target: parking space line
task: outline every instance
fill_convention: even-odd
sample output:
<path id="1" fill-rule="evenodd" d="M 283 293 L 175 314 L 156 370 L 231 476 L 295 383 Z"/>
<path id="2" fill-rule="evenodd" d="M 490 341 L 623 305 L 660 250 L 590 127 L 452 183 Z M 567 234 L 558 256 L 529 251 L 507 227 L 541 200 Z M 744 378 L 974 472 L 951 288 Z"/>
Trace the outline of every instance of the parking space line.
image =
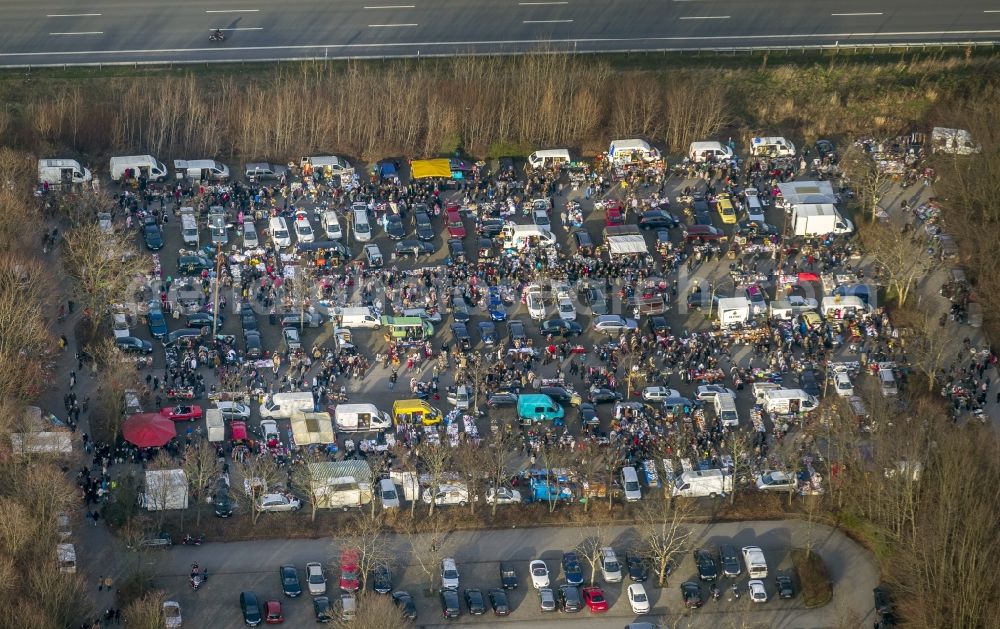
<path id="1" fill-rule="evenodd" d="M 524 20 L 523 23 L 526 24 L 536 24 L 559 23 L 570 23 L 574 21 L 571 19 L 566 19 L 564 20 Z"/>
<path id="2" fill-rule="evenodd" d="M 93 17 L 102 16 L 102 13 L 82 13 L 78 14 L 50 14 L 45 17 L 52 18 L 59 18 L 82 17 Z"/>
<path id="3" fill-rule="evenodd" d="M 225 10 L 206 10 L 205 12 L 208 14 L 239 13 L 244 13 L 259 12 L 259 9 L 229 9 Z"/>
<path id="4" fill-rule="evenodd" d="M 884 14 L 881 12 L 858 12 L 854 13 L 832 13 L 831 16 L 851 17 L 854 16 L 880 16 Z"/>
<path id="5" fill-rule="evenodd" d="M 1000 10 L 985 10 L 982 12 L 987 13 L 1000 13 Z"/>
<path id="6" fill-rule="evenodd" d="M 730 19 L 729 14 L 724 16 L 693 16 L 683 17 L 677 18 L 680 20 L 703 20 L 726 19 Z"/>
<path id="7" fill-rule="evenodd" d="M 540 2 L 519 2 L 518 4 L 521 6 L 531 6 L 554 5 L 566 5 L 570 3 L 567 1 L 542 1 Z"/>
<path id="8" fill-rule="evenodd" d="M 368 10 L 387 9 L 410 9 L 415 8 L 415 5 L 388 5 L 384 6 L 364 6 L 363 8 Z"/>
<path id="9" fill-rule="evenodd" d="M 241 28 L 213 28 L 209 29 L 210 32 L 221 31 L 258 31 L 263 30 L 263 27 L 245 27 Z"/>
<path id="10" fill-rule="evenodd" d="M 415 27 L 419 25 L 415 23 L 406 23 L 404 24 L 369 24 L 368 27 L 371 28 L 376 28 L 399 27 Z"/>
<path id="11" fill-rule="evenodd" d="M 101 31 L 93 31 L 91 32 L 50 32 L 49 35 L 52 36 L 61 36 L 84 35 L 101 35 L 104 33 Z"/>

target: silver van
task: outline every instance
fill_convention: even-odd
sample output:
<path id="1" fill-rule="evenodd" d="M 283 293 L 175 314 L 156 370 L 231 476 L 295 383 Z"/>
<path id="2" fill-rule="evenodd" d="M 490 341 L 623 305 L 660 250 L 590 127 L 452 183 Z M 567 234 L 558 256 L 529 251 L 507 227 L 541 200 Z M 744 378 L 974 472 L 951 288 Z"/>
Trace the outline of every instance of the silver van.
<path id="1" fill-rule="evenodd" d="M 372 236 L 372 228 L 370 223 L 367 208 L 355 208 L 352 210 L 353 216 L 353 224 L 355 240 L 358 242 L 367 242 L 371 240 Z"/>
<path id="2" fill-rule="evenodd" d="M 898 393 L 897 384 L 892 369 L 879 369 L 878 376 L 880 391 L 884 397 L 895 397 Z"/>
<path id="3" fill-rule="evenodd" d="M 243 224 L 243 247 L 246 249 L 254 249 L 259 247 L 259 241 L 254 222 L 250 220 L 245 220 Z"/>

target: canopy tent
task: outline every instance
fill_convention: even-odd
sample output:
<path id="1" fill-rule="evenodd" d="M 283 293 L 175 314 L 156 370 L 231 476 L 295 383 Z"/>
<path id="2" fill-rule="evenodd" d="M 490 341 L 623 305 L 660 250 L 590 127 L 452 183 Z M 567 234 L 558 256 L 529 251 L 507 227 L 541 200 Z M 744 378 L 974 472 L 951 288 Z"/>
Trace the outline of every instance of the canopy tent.
<path id="1" fill-rule="evenodd" d="M 328 444 L 337 442 L 330 413 L 306 413 L 294 412 L 291 418 L 291 425 L 293 440 L 298 447 L 312 444 Z"/>
<path id="2" fill-rule="evenodd" d="M 156 447 L 164 445 L 176 436 L 176 427 L 173 421 L 157 413 L 142 413 L 129 416 L 123 424 L 122 431 L 124 438 L 131 443 L 140 447 Z"/>
<path id="3" fill-rule="evenodd" d="M 371 484 L 373 477 L 371 468 L 366 461 L 352 460 L 325 462 L 308 464 L 309 473 L 314 482 L 330 482 L 336 479 L 350 478 L 359 483 Z"/>
<path id="4" fill-rule="evenodd" d="M 610 249 L 611 255 L 643 254 L 647 252 L 646 242 L 642 236 L 632 235 L 625 235 L 621 236 L 609 236 L 607 239 Z"/>
<path id="5" fill-rule="evenodd" d="M 452 173 L 450 160 L 446 158 L 441 159 L 417 160 L 411 161 L 411 179 L 438 178 L 452 178 Z"/>
<path id="6" fill-rule="evenodd" d="M 816 204 L 834 204 L 836 199 L 831 182 L 825 181 L 797 181 L 778 184 L 778 188 L 786 205 Z"/>

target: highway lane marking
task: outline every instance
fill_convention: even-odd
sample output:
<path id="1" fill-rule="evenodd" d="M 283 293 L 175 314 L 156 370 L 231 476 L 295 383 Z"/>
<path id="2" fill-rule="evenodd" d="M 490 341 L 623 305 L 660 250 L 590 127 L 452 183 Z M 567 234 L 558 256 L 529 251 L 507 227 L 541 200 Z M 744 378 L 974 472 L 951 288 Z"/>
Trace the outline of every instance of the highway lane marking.
<path id="1" fill-rule="evenodd" d="M 567 1 L 543 1 L 541 2 L 519 2 L 518 4 L 521 6 L 531 6 L 554 5 L 567 5 L 570 3 Z"/>
<path id="2" fill-rule="evenodd" d="M 263 27 L 245 27 L 241 28 L 213 28 L 209 29 L 210 32 L 221 31 L 258 31 L 263 30 Z"/>
<path id="3" fill-rule="evenodd" d="M 858 12 L 854 13 L 832 13 L 831 16 L 880 16 L 884 14 L 881 12 Z"/>
<path id="4" fill-rule="evenodd" d="M 727 16 L 699 16 L 679 17 L 678 20 L 700 20 L 705 19 L 703 20 L 724 19 L 730 19 L 731 16 L 725 15 Z"/>
<path id="5" fill-rule="evenodd" d="M 94 31 L 92 32 L 50 32 L 49 35 L 52 36 L 61 36 L 84 35 L 101 35 L 104 33 L 101 31 Z"/>
<path id="6" fill-rule="evenodd" d="M 386 6 L 366 6 L 362 8 L 370 10 L 377 9 L 410 9 L 415 8 L 415 5 L 388 5 Z"/>
<path id="7" fill-rule="evenodd" d="M 1000 10 L 985 10 L 982 12 L 987 13 L 1000 13 Z"/>
<path id="8" fill-rule="evenodd" d="M 78 14 L 50 14 L 45 17 L 52 18 L 57 18 L 80 17 L 91 17 L 102 16 L 102 13 L 82 13 Z"/>
<path id="9" fill-rule="evenodd" d="M 725 41 L 729 40 L 746 41 L 835 38 L 856 38 L 869 37 L 883 39 L 890 37 L 992 36 L 1000 36 L 1000 30 L 913 31 L 816 33 L 757 35 L 677 36 L 626 38 L 567 38 L 542 40 L 536 39 L 478 41 L 438 41 L 363 43 L 349 44 L 337 43 L 319 44 L 225 47 L 226 52 L 277 50 L 303 50 L 385 48 L 397 48 L 419 46 L 439 47 L 444 46 L 499 45 L 537 44 L 541 43 L 592 44 L 647 42 L 684 42 Z M 77 57 L 86 56 L 133 54 L 210 52 L 216 54 L 221 50 L 217 47 L 200 48 L 102 50 L 74 51 L 0 52 L 0 58 L 46 57 L 63 56 Z M 857 44 L 863 46 L 870 42 Z"/>
<path id="10" fill-rule="evenodd" d="M 419 25 L 415 23 L 406 23 L 404 24 L 369 24 L 368 27 L 371 28 L 378 28 L 401 27 L 415 27 Z"/>
<path id="11" fill-rule="evenodd" d="M 228 9 L 226 10 L 206 10 L 205 12 L 208 14 L 213 14 L 236 13 L 246 13 L 259 12 L 259 9 Z"/>
<path id="12" fill-rule="evenodd" d="M 536 24 L 559 23 L 570 23 L 574 21 L 571 19 L 564 19 L 562 20 L 524 20 L 523 23 L 526 24 Z"/>

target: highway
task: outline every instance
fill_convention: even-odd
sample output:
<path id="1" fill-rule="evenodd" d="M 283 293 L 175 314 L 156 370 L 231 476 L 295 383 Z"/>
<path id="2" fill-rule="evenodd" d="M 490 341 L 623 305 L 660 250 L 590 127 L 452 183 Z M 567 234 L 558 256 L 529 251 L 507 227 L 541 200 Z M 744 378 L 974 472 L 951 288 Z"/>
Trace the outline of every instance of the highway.
<path id="1" fill-rule="evenodd" d="M 1000 41 L 1000 5 L 986 0 L 963 0 L 952 5 L 928 0 L 449 0 L 289 0 L 281 3 L 258 0 L 176 0 L 169 3 L 140 0 L 45 0 L 29 3 L 4 1 L 0 5 L 0 66 L 130 63 L 248 61 L 282 59 L 319 59 L 561 51 L 594 52 L 770 47 L 977 42 Z M 209 42 L 209 34 L 216 27 L 225 32 L 225 42 Z"/>

